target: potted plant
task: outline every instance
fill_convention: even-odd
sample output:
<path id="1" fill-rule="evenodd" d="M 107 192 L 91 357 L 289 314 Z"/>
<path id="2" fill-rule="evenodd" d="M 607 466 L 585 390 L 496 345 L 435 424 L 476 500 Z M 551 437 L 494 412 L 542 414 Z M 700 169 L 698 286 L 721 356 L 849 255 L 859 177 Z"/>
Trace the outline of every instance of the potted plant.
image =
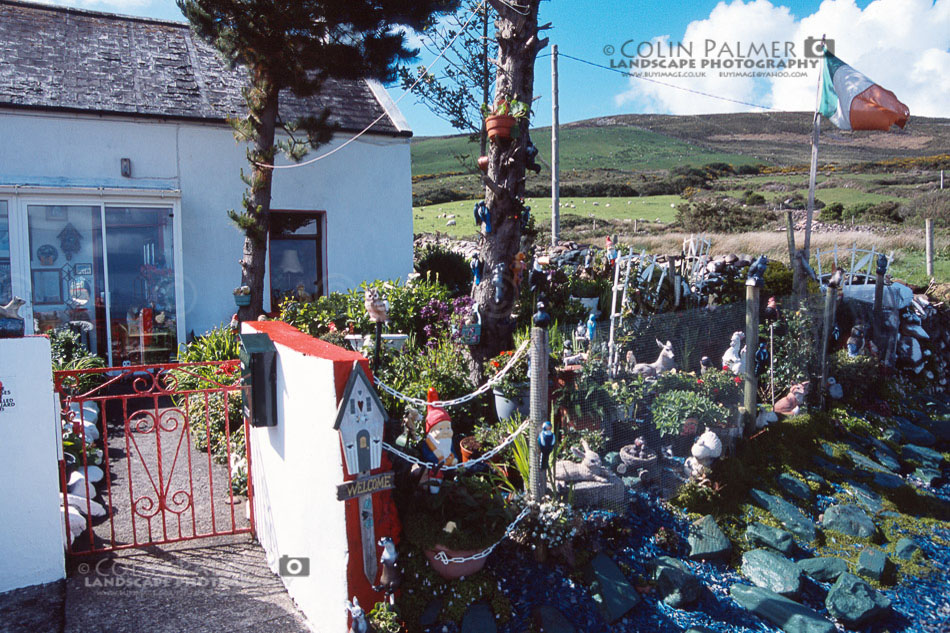
<path id="1" fill-rule="evenodd" d="M 607 383 L 608 392 L 621 412 L 621 418 L 625 420 L 634 421 L 638 420 L 639 403 L 645 399 L 650 387 L 643 376 L 637 375 L 622 377 Z"/>
<path id="2" fill-rule="evenodd" d="M 589 313 L 597 310 L 601 293 L 601 285 L 593 278 L 579 274 L 571 275 L 569 285 L 571 298 L 581 303 Z"/>
<path id="3" fill-rule="evenodd" d="M 694 437 L 701 432 L 704 426 L 724 426 L 727 418 L 728 411 L 701 393 L 688 390 L 672 390 L 658 394 L 652 407 L 653 421 L 658 433 L 667 438 L 673 438 L 674 452 L 682 456 L 687 453 Z"/>
<path id="4" fill-rule="evenodd" d="M 515 414 L 519 413 L 526 417 L 530 414 L 530 405 L 529 401 L 530 387 L 528 380 L 528 357 L 525 353 L 506 374 L 493 387 L 496 411 L 499 420 L 507 420 Z M 489 361 L 488 367 L 496 376 L 509 363 L 514 355 L 514 351 L 504 351 Z"/>
<path id="5" fill-rule="evenodd" d="M 490 141 L 495 142 L 510 139 L 512 135 L 512 129 L 517 124 L 517 119 L 527 117 L 530 111 L 529 105 L 514 98 L 510 99 L 504 96 L 497 98 L 492 107 L 487 104 L 482 104 L 482 113 L 485 119 L 486 132 Z"/>
<path id="6" fill-rule="evenodd" d="M 233 292 L 235 304 L 239 307 L 249 306 L 251 302 L 251 291 L 250 287 L 246 285 L 242 285 L 241 287 L 235 288 Z"/>
<path id="7" fill-rule="evenodd" d="M 605 363 L 598 358 L 591 358 L 583 367 L 572 386 L 568 386 L 563 389 L 557 402 L 558 408 L 563 412 L 569 426 L 577 429 L 607 430 L 607 420 L 612 411 L 613 403 L 606 387 L 607 380 Z"/>
<path id="8" fill-rule="evenodd" d="M 433 570 L 445 579 L 454 579 L 476 573 L 485 566 L 486 557 L 459 563 L 443 563 L 437 557 L 441 551 L 449 558 L 469 557 L 482 551 L 502 538 L 513 515 L 502 495 L 488 475 L 471 474 L 467 475 L 458 474 L 454 479 L 444 481 L 439 492 L 435 495 L 421 489 L 404 508 L 403 517 L 404 532 L 407 539 L 422 550 Z"/>
<path id="9" fill-rule="evenodd" d="M 471 459 L 475 459 L 482 455 L 484 452 L 482 444 L 478 438 L 474 436 L 466 436 L 460 439 L 459 446 L 461 454 L 462 462 L 467 462 Z"/>

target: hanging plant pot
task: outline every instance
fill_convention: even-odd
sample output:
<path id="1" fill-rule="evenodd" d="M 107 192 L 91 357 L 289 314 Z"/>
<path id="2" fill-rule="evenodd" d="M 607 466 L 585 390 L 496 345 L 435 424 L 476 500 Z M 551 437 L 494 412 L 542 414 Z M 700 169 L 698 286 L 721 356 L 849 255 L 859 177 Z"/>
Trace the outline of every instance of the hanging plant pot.
<path id="1" fill-rule="evenodd" d="M 497 389 L 493 390 L 495 401 L 496 413 L 499 421 L 504 421 L 512 417 L 516 412 L 521 413 L 524 418 L 528 417 L 530 413 L 530 404 L 529 400 L 530 390 L 530 383 L 523 383 L 517 396 L 510 399 Z"/>
<path id="2" fill-rule="evenodd" d="M 480 156 L 477 160 L 477 166 L 483 173 L 487 173 L 489 165 L 489 156 Z"/>
<path id="3" fill-rule="evenodd" d="M 237 307 L 249 306 L 251 302 L 251 296 L 249 295 L 239 294 L 234 296 L 235 303 Z"/>
<path id="4" fill-rule="evenodd" d="M 511 138 L 511 131 L 516 123 L 515 117 L 508 115 L 495 115 L 486 117 L 485 122 L 487 136 L 490 141 L 495 142 L 500 139 L 507 140 Z"/>

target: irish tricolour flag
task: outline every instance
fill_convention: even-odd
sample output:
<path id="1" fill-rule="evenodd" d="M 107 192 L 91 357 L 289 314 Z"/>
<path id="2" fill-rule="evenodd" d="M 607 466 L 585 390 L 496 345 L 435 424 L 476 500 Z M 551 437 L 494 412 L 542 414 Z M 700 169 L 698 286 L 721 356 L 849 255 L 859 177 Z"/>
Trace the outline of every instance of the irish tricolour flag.
<path id="1" fill-rule="evenodd" d="M 822 82 L 821 100 L 819 111 L 839 128 L 846 130 L 888 130 L 894 123 L 903 129 L 909 117 L 909 108 L 897 99 L 893 92 L 885 89 L 826 50 Z"/>

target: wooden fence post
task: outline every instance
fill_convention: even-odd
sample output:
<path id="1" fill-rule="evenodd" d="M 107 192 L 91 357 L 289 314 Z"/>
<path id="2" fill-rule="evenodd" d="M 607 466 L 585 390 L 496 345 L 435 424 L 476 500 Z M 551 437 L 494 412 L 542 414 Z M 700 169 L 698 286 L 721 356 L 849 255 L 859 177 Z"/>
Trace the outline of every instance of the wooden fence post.
<path id="1" fill-rule="evenodd" d="M 926 251 L 926 272 L 927 276 L 932 278 L 934 275 L 934 248 L 933 225 L 933 219 L 928 217 L 925 221 L 925 235 L 926 243 L 925 247 Z"/>
<path id="2" fill-rule="evenodd" d="M 538 439 L 543 422 L 548 420 L 548 358 L 547 329 L 535 326 L 531 331 L 530 360 L 530 423 L 527 440 L 529 448 L 529 498 L 537 503 L 543 498 L 546 484 L 544 475 L 541 471 L 541 457 Z"/>
<path id="3" fill-rule="evenodd" d="M 754 358 L 758 347 L 759 331 L 758 333 L 760 304 L 761 284 L 758 279 L 751 277 L 747 280 L 746 289 L 746 333 L 745 337 L 746 351 L 743 362 L 744 374 L 744 398 L 743 402 L 746 412 L 745 427 L 744 431 L 747 435 L 754 431 L 755 421 L 757 414 L 757 377 L 755 373 Z"/>
<path id="4" fill-rule="evenodd" d="M 823 411 L 825 409 L 827 392 L 827 383 L 829 371 L 828 353 L 834 326 L 834 320 L 835 306 L 837 295 L 837 285 L 830 282 L 826 287 L 824 311 L 824 323 L 822 337 L 821 373 L 820 392 L 820 406 Z"/>

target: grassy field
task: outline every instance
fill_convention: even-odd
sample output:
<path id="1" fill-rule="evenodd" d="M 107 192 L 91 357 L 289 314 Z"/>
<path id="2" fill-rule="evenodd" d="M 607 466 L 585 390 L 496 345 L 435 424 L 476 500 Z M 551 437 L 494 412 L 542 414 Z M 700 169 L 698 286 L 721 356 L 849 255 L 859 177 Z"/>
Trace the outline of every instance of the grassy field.
<path id="1" fill-rule="evenodd" d="M 560 140 L 561 147 L 560 158 L 562 171 L 595 169 L 650 170 L 667 169 L 682 165 L 699 166 L 714 162 L 723 162 L 735 165 L 754 164 L 762 162 L 750 156 L 710 150 L 698 145 L 646 130 L 630 127 L 604 128 L 594 127 L 563 128 Z M 469 141 L 467 136 L 422 138 L 412 142 L 412 172 L 414 176 L 458 172 L 463 168 L 455 157 L 459 155 L 477 156 L 478 144 Z M 540 128 L 531 132 L 531 139 L 539 150 L 540 162 L 550 164 L 551 147 L 550 128 Z"/>
<path id="2" fill-rule="evenodd" d="M 675 205 L 684 201 L 679 196 L 666 195 L 635 198 L 612 198 L 602 197 L 580 198 L 561 198 L 561 216 L 566 224 L 575 224 L 567 218 L 589 219 L 591 224 L 606 220 L 624 220 L 643 219 L 652 222 L 672 223 L 675 218 Z M 432 233 L 439 232 L 460 238 L 477 235 L 477 228 L 474 223 L 473 210 L 476 200 L 467 200 L 413 208 L 414 233 Z M 549 227 L 551 208 L 550 198 L 532 198 L 525 201 L 530 206 L 537 222 Z M 455 226 L 447 226 L 449 219 L 441 214 L 455 215 Z"/>
<path id="3" fill-rule="evenodd" d="M 816 189 L 816 198 L 826 204 L 839 202 L 846 207 L 861 203 L 870 203 L 874 204 L 885 201 L 901 201 L 905 199 L 894 195 L 887 195 L 863 191 L 858 189 L 835 187 Z M 797 192 L 807 197 L 808 191 L 807 187 L 781 192 L 758 190 L 770 203 L 784 200 Z M 717 192 L 734 197 L 740 196 L 747 189 L 734 189 Z"/>

